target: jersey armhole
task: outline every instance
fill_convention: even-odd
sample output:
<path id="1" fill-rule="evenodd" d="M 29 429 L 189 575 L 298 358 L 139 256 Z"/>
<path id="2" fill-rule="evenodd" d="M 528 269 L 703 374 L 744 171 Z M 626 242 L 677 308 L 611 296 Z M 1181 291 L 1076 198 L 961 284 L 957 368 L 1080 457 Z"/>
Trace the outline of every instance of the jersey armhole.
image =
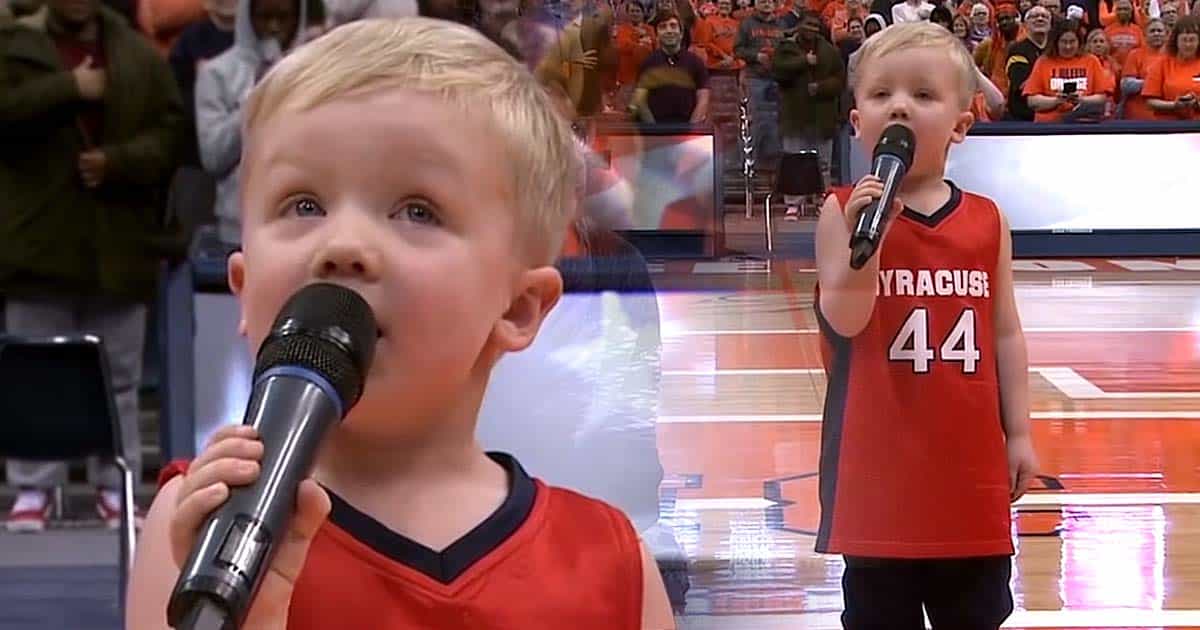
<path id="1" fill-rule="evenodd" d="M 640 628 L 642 616 L 645 577 L 643 573 L 641 548 L 643 544 L 630 519 L 622 512 L 607 504 L 602 504 L 607 516 L 619 549 L 620 559 L 616 564 L 621 574 L 636 578 L 626 581 L 630 585 L 628 614 L 631 628 Z"/>

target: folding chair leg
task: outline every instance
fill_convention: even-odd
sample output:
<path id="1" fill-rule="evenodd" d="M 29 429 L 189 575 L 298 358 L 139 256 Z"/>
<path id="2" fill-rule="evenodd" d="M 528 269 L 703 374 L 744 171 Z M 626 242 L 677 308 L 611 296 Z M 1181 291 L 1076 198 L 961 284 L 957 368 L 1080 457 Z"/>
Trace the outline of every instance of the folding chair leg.
<path id="1" fill-rule="evenodd" d="M 119 537 L 120 546 L 119 569 L 119 588 L 118 593 L 120 610 L 124 613 L 127 588 L 136 546 L 135 531 L 134 477 L 132 471 L 123 458 L 117 456 L 115 463 L 121 473 L 121 519 Z"/>
<path id="2" fill-rule="evenodd" d="M 61 485 L 55 485 L 51 491 L 52 501 L 52 512 L 51 517 L 53 520 L 62 521 L 65 510 L 64 487 Z"/>

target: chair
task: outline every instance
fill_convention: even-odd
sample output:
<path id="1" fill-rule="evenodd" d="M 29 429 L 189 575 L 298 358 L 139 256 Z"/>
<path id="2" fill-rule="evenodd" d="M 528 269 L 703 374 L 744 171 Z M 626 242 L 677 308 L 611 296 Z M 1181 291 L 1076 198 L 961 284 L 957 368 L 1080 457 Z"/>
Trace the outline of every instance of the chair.
<path id="1" fill-rule="evenodd" d="M 795 153 L 786 153 L 782 156 L 774 179 L 772 191 L 767 195 L 765 203 L 765 229 L 768 253 L 773 253 L 773 227 L 771 210 L 773 197 L 777 195 L 786 196 L 802 196 L 819 194 L 825 190 L 825 185 L 820 168 L 818 151 L 809 150 Z"/>
<path id="2" fill-rule="evenodd" d="M 122 610 L 135 547 L 134 516 L 134 476 L 124 450 L 108 364 L 101 339 L 90 335 L 34 339 L 0 334 L 0 456 L 34 460 L 67 460 L 95 456 L 111 459 L 122 473 L 118 605 Z"/>

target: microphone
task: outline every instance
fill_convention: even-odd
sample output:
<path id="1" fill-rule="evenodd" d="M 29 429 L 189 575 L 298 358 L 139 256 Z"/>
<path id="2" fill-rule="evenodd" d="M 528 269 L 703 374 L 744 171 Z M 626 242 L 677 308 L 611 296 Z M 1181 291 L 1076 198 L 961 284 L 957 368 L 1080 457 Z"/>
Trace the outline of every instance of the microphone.
<path id="1" fill-rule="evenodd" d="M 243 423 L 255 427 L 264 446 L 260 475 L 252 485 L 231 489 L 229 498 L 204 524 L 169 600 L 167 617 L 171 627 L 181 630 L 237 630 L 241 625 L 292 518 L 300 482 L 309 475 L 321 441 L 361 397 L 365 377 L 372 363 L 378 328 L 370 307 L 358 293 L 339 285 L 320 283 L 303 287 L 283 306 L 257 355 L 252 390 Z"/>
<path id="2" fill-rule="evenodd" d="M 898 124 L 893 124 L 885 128 L 874 150 L 872 173 L 881 179 L 883 184 L 882 197 L 873 201 L 862 210 L 850 242 L 851 252 L 850 267 L 856 270 L 861 269 L 877 250 L 900 183 L 911 166 L 916 144 L 914 135 L 908 127 Z"/>

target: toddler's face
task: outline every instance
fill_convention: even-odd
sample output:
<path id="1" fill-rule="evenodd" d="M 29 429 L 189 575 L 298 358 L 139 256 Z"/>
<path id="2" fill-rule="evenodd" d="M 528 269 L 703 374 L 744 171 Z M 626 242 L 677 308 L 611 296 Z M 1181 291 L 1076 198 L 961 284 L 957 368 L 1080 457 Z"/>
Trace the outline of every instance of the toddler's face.
<path id="1" fill-rule="evenodd" d="M 927 175 L 940 168 L 950 144 L 962 141 L 973 120 L 971 113 L 963 111 L 958 73 L 946 51 L 933 48 L 912 48 L 874 58 L 862 71 L 856 91 L 856 108 L 850 112 L 850 119 L 863 146 L 872 150 L 886 126 L 896 123 L 909 127 L 918 139 L 914 162 L 909 172 L 916 175 Z"/>
<path id="2" fill-rule="evenodd" d="M 515 196 L 510 157 L 490 126 L 435 96 L 411 90 L 389 90 L 327 103 L 307 111 L 282 111 L 271 116 L 248 138 L 243 161 L 243 252 L 230 256 L 230 285 L 240 298 L 243 331 L 256 352 L 284 301 L 302 286 L 318 281 L 336 282 L 357 290 L 372 305 L 381 333 L 362 399 L 343 425 L 372 433 L 422 430 L 421 420 L 433 419 L 458 402 L 464 385 L 493 352 L 518 349 L 530 341 L 544 313 L 539 298 L 555 302 L 562 282 L 553 268 L 528 269 L 517 255 Z M 504 327 L 505 318 L 519 320 L 514 326 Z"/>

